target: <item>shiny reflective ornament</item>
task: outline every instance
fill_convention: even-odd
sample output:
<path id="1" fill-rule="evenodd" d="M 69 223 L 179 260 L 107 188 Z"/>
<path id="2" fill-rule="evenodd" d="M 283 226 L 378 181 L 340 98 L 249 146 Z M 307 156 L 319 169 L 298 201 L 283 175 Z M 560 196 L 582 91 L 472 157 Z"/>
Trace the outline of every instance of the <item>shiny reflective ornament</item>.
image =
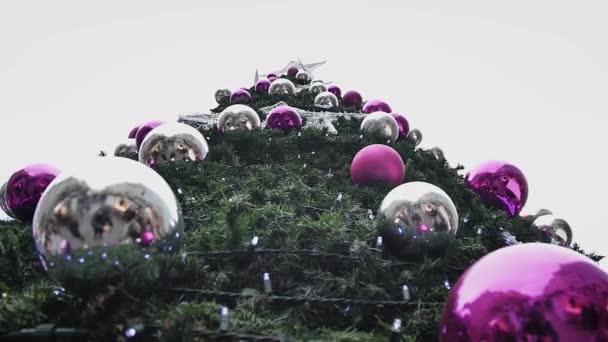
<path id="1" fill-rule="evenodd" d="M 49 184 L 60 173 L 59 169 L 47 164 L 33 164 L 22 168 L 12 174 L 7 182 L 3 198 L 3 207 L 8 215 L 18 220 L 27 222 L 31 222 L 36 208 L 43 193 Z"/>
<path id="2" fill-rule="evenodd" d="M 336 85 L 332 85 L 334 84 L 327 86 L 327 91 L 331 92 L 332 93 L 337 97 L 340 98 L 342 94 L 341 91 L 341 89 Z"/>
<path id="3" fill-rule="evenodd" d="M 138 160 L 138 150 L 136 145 L 135 144 L 127 143 L 122 143 L 124 144 L 119 144 L 116 148 L 114 152 L 114 156 L 118 157 L 122 157 L 134 160 Z"/>
<path id="4" fill-rule="evenodd" d="M 308 90 L 310 94 L 314 94 L 315 95 L 327 91 L 327 87 L 321 82 L 312 82 Z"/>
<path id="5" fill-rule="evenodd" d="M 276 79 L 276 80 L 272 82 L 270 86 L 268 91 L 270 95 L 294 95 L 296 90 L 294 83 L 287 79 Z"/>
<path id="6" fill-rule="evenodd" d="M 164 121 L 154 120 L 141 125 L 136 135 L 136 145 L 138 149 L 140 148 L 143 141 L 149 132 L 153 129 L 165 123 Z"/>
<path id="7" fill-rule="evenodd" d="M 399 134 L 399 127 L 397 121 L 390 114 L 383 112 L 376 112 L 365 116 L 361 123 L 360 129 L 363 134 L 373 136 L 379 137 L 386 141 L 387 139 L 394 143 L 397 139 Z"/>
<path id="8" fill-rule="evenodd" d="M 541 243 L 525 243 L 502 248 L 487 255 L 471 266 L 452 289 L 446 304 L 440 326 L 440 340 L 444 342 L 461 341 L 577 341 L 608 341 L 608 274 L 603 271 L 590 259 L 567 248 Z"/>
<path id="9" fill-rule="evenodd" d="M 370 100 L 365 103 L 365 104 L 362 109 L 363 113 L 368 113 L 380 112 L 391 113 L 392 111 L 391 107 L 385 101 L 379 100 Z"/>
<path id="10" fill-rule="evenodd" d="M 287 69 L 287 75 L 291 77 L 294 77 L 298 74 L 299 70 L 297 67 L 293 66 L 292 66 Z"/>
<path id="11" fill-rule="evenodd" d="M 573 234 L 570 225 L 564 219 L 558 218 L 552 214 L 546 214 L 537 217 L 532 224 L 532 228 L 540 230 L 543 234 L 544 242 L 569 247 L 572 241 Z"/>
<path id="12" fill-rule="evenodd" d="M 300 70 L 296 75 L 296 80 L 300 83 L 307 83 L 311 81 L 311 77 L 310 73 L 304 70 Z"/>
<path id="13" fill-rule="evenodd" d="M 181 161 L 199 161 L 204 160 L 209 152 L 209 147 L 207 142 L 203 135 L 196 129 L 188 125 L 181 123 L 167 123 L 156 128 L 150 132 L 144 141 L 139 151 L 139 161 L 151 166 L 166 162 Z"/>
<path id="14" fill-rule="evenodd" d="M 326 91 L 316 95 L 314 102 L 315 107 L 327 109 L 334 108 L 338 106 L 338 99 L 333 93 Z"/>
<path id="15" fill-rule="evenodd" d="M 347 91 L 342 97 L 342 101 L 345 106 L 357 108 L 361 108 L 363 100 L 361 95 L 359 92 L 350 90 L 352 91 Z"/>
<path id="16" fill-rule="evenodd" d="M 255 90 L 259 92 L 268 92 L 269 89 L 271 84 L 270 80 L 266 79 L 261 79 L 257 81 L 255 85 Z"/>
<path id="17" fill-rule="evenodd" d="M 224 105 L 229 103 L 232 94 L 230 90 L 228 89 L 220 89 L 215 92 L 215 99 L 218 104 L 222 104 Z"/>
<path id="18" fill-rule="evenodd" d="M 416 146 L 420 145 L 420 144 L 422 141 L 423 136 L 421 131 L 417 129 L 412 129 L 408 134 L 406 138 L 406 140 L 410 141 L 412 143 Z"/>
<path id="19" fill-rule="evenodd" d="M 140 126 L 140 125 L 137 126 L 132 128 L 130 132 L 129 133 L 128 138 L 131 139 L 135 139 L 136 137 L 137 131 L 139 130 Z"/>
<path id="20" fill-rule="evenodd" d="M 468 185 L 477 193 L 481 200 L 486 206 L 502 210 L 512 217 L 518 215 L 523 208 L 527 200 L 528 194 L 528 183 L 526 177 L 520 169 L 510 163 L 502 161 L 488 161 L 481 164 L 469 171 L 465 178 Z"/>
<path id="21" fill-rule="evenodd" d="M 234 104 L 247 104 L 251 102 L 252 98 L 252 97 L 248 90 L 242 89 L 242 88 L 233 92 L 230 98 L 230 102 Z"/>
<path id="22" fill-rule="evenodd" d="M 276 78 L 274 79 L 278 78 L 278 75 L 274 73 L 269 73 L 267 76 L 267 78 Z"/>
<path id="23" fill-rule="evenodd" d="M 350 172 L 353 183 L 363 185 L 379 183 L 383 183 L 395 186 L 403 183 L 405 176 L 406 168 L 403 160 L 397 151 L 388 146 L 380 144 L 375 144 L 364 147 L 356 154 L 351 164 Z"/>
<path id="24" fill-rule="evenodd" d="M 294 108 L 287 106 L 280 106 L 273 109 L 269 114 L 266 120 L 266 127 L 271 129 L 275 129 L 282 130 L 286 132 L 290 131 L 294 129 L 300 129 L 302 126 L 302 119 L 298 111 Z"/>
<path id="25" fill-rule="evenodd" d="M 538 217 L 544 215 L 551 215 L 553 214 L 550 210 L 546 209 L 542 208 L 544 209 L 539 209 L 536 214 L 535 216 Z"/>
<path id="26" fill-rule="evenodd" d="M 107 157 L 83 161 L 74 169 L 62 172 L 50 185 L 41 198 L 33 219 L 33 238 L 46 270 L 66 287 L 73 286 L 83 291 L 96 289 L 90 280 L 117 281 L 121 277 L 135 276 L 130 273 L 145 268 L 150 269 L 157 256 L 177 252 L 182 238 L 182 219 L 177 200 L 170 187 L 158 173 L 142 164 L 125 158 Z M 140 276 L 149 272 L 134 272 Z"/>
<path id="27" fill-rule="evenodd" d="M 399 127 L 399 139 L 406 139 L 409 132 L 409 123 L 405 115 L 397 113 L 391 113 L 391 116 L 393 116 L 397 122 Z"/>
<path id="28" fill-rule="evenodd" d="M 452 200 L 443 190 L 436 186 L 425 182 L 410 182 L 398 186 L 389 192 L 383 200 L 378 210 L 377 217 L 379 232 L 390 252 L 399 258 L 411 260 L 419 260 L 426 256 L 436 258 L 444 255 L 458 229 L 458 215 L 457 210 Z"/>
<path id="29" fill-rule="evenodd" d="M 246 105 L 236 104 L 228 107 L 221 112 L 219 116 L 217 125 L 220 133 L 227 131 L 244 130 L 254 130 L 259 128 L 261 123 L 259 116 L 255 110 Z"/>
<path id="30" fill-rule="evenodd" d="M 435 147 L 430 150 L 430 151 L 432 155 L 436 160 L 443 161 L 445 160 L 445 155 L 442 149 L 438 147 Z"/>
<path id="31" fill-rule="evenodd" d="M 0 210 L 1 208 L 3 212 L 9 216 L 9 217 L 14 218 L 6 206 L 5 201 L 4 201 L 7 183 L 5 182 L 0 188 Z"/>

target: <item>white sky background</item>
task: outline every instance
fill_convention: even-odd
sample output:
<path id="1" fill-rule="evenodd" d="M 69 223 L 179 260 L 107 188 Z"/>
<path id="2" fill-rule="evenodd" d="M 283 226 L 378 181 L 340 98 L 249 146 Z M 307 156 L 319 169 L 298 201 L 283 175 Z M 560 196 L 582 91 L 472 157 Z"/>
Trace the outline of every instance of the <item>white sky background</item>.
<path id="1" fill-rule="evenodd" d="M 586 249 L 608 254 L 607 168 L 608 88 L 608 3 L 604 1 L 422 1 L 415 4 L 403 1 L 161 1 L 0 1 L 0 179 L 4 180 L 16 169 L 30 162 L 49 162 L 61 167 L 96 154 L 101 148 L 111 153 L 115 145 L 124 140 L 132 126 L 151 119 L 175 120 L 178 113 L 204 111 L 214 106 L 213 92 L 220 87 L 233 89 L 251 85 L 256 67 L 263 73 L 283 67 L 289 60 L 300 58 L 306 63 L 328 60 L 328 64 L 315 72 L 316 77 L 339 84 L 343 90 L 357 89 L 367 98 L 386 99 L 395 111 L 407 113 L 411 124 L 424 132 L 423 147 L 441 146 L 451 164 L 461 163 L 469 167 L 489 158 L 512 161 L 527 174 L 531 193 L 524 214 L 546 207 L 571 222 L 575 239 Z"/>

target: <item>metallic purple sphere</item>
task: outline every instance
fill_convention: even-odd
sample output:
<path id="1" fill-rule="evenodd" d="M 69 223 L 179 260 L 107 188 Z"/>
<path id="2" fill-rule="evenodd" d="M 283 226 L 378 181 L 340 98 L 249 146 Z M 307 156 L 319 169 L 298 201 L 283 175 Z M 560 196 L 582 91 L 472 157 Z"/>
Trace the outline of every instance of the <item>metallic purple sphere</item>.
<path id="1" fill-rule="evenodd" d="M 277 129 L 285 131 L 289 131 L 295 129 L 300 129 L 302 125 L 302 120 L 300 114 L 294 108 L 287 106 L 281 106 L 272 110 L 268 116 L 266 120 L 266 127 L 272 129 Z"/>
<path id="2" fill-rule="evenodd" d="M 290 66 L 287 71 L 287 75 L 291 77 L 295 77 L 297 74 L 299 70 L 297 67 L 293 66 Z"/>
<path id="3" fill-rule="evenodd" d="M 255 86 L 255 90 L 259 92 L 267 92 L 270 86 L 271 82 L 270 80 L 263 78 L 265 79 L 260 79 L 256 82 Z"/>
<path id="4" fill-rule="evenodd" d="M 41 196 L 51 181 L 60 173 L 59 169 L 47 164 L 31 164 L 19 170 L 12 175 L 7 182 L 4 197 L 4 205 L 14 218 L 23 221 L 31 221 Z"/>
<path id="5" fill-rule="evenodd" d="M 381 100 L 370 100 L 365 103 L 365 104 L 362 109 L 363 113 L 367 113 L 367 114 L 380 111 L 381 112 L 391 113 L 392 111 L 391 107 L 385 102 Z"/>
<path id="6" fill-rule="evenodd" d="M 165 123 L 164 121 L 156 120 L 152 121 L 150 121 L 141 125 L 140 125 L 135 137 L 136 143 L 137 148 L 139 149 L 144 139 L 151 130 Z"/>
<path id="7" fill-rule="evenodd" d="M 278 76 L 274 73 L 270 73 L 265 77 L 269 78 L 272 77 L 277 78 Z"/>
<path id="8" fill-rule="evenodd" d="M 140 238 L 139 242 L 141 246 L 147 247 L 151 246 L 154 242 L 155 238 L 154 233 L 151 231 L 143 231 L 140 236 Z"/>
<path id="9" fill-rule="evenodd" d="M 268 76 L 267 78 L 271 83 L 277 79 L 279 78 L 276 76 Z"/>
<path id="10" fill-rule="evenodd" d="M 351 176 L 353 183 L 363 185 L 377 183 L 383 183 L 395 186 L 403 183 L 405 176 L 406 168 L 403 160 L 397 151 L 388 146 L 380 144 L 375 144 L 367 146 L 359 151 L 355 156 L 351 164 Z"/>
<path id="11" fill-rule="evenodd" d="M 138 131 L 141 126 L 142 125 L 138 125 L 138 126 L 132 128 L 130 132 L 129 131 L 128 139 L 135 139 L 136 135 Z"/>
<path id="12" fill-rule="evenodd" d="M 230 102 L 233 104 L 247 104 L 251 102 L 252 98 L 251 94 L 246 90 L 241 88 L 233 92 L 230 98 Z"/>
<path id="13" fill-rule="evenodd" d="M 502 161 L 487 161 L 468 172 L 465 178 L 467 183 L 478 195 L 483 203 L 487 206 L 505 211 L 509 216 L 513 217 L 519 214 L 526 203 L 528 195 L 528 183 L 526 177 L 520 169 L 509 163 Z"/>
<path id="14" fill-rule="evenodd" d="M 336 85 L 329 85 L 326 90 L 332 93 L 337 97 L 340 98 L 341 96 L 341 89 Z"/>
<path id="15" fill-rule="evenodd" d="M 405 115 L 396 113 L 390 113 L 397 122 L 399 127 L 399 139 L 405 139 L 407 136 L 409 132 L 409 123 L 406 118 Z"/>
<path id="16" fill-rule="evenodd" d="M 360 93 L 356 91 L 347 91 L 342 97 L 342 103 L 346 106 L 358 108 L 360 108 L 362 104 L 362 97 Z"/>
<path id="17" fill-rule="evenodd" d="M 590 259 L 567 248 L 543 243 L 528 243 L 506 247 L 490 253 L 471 266 L 452 289 L 445 307 L 440 327 L 441 342 L 485 341 L 608 341 L 608 274 Z"/>

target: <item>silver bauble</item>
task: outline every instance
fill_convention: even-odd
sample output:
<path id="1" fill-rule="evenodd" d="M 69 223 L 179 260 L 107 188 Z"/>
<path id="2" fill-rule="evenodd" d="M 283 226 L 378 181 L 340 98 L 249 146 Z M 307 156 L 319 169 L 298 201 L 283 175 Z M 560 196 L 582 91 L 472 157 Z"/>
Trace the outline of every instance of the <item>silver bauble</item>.
<path id="1" fill-rule="evenodd" d="M 311 81 L 311 77 L 310 73 L 304 70 L 300 70 L 296 75 L 296 79 L 301 82 L 304 83 L 310 82 Z"/>
<path id="2" fill-rule="evenodd" d="M 203 135 L 196 129 L 186 124 L 180 123 L 166 123 L 153 129 L 145 138 L 139 150 L 139 161 L 150 166 L 165 162 L 180 161 L 199 161 L 204 160 L 209 152 L 209 147 L 207 142 Z"/>
<path id="3" fill-rule="evenodd" d="M 0 187 L 0 209 L 6 213 L 9 217 L 14 218 L 13 214 L 11 212 L 6 205 L 5 200 L 5 194 L 6 190 L 7 182 L 3 182 L 5 183 Z"/>
<path id="4" fill-rule="evenodd" d="M 326 109 L 334 108 L 338 106 L 338 99 L 335 94 L 332 93 L 328 91 L 327 91 L 319 93 L 315 96 L 314 103 L 315 107 Z"/>
<path id="5" fill-rule="evenodd" d="M 227 104 L 230 102 L 230 98 L 232 94 L 230 90 L 228 89 L 220 89 L 215 92 L 215 99 L 218 104 Z"/>
<path id="6" fill-rule="evenodd" d="M 537 217 L 532 224 L 532 229 L 538 229 L 542 232 L 545 242 L 563 246 L 565 247 L 569 247 L 572 241 L 573 234 L 570 225 L 564 219 L 558 218 L 552 214 L 546 214 Z"/>
<path id="7" fill-rule="evenodd" d="M 33 220 L 33 238 L 44 265 L 52 276 L 67 286 L 75 286 L 82 290 L 87 290 L 87 283 L 78 283 L 73 280 L 86 280 L 111 281 L 127 278 L 143 268 L 154 270 L 155 260 L 178 251 L 182 237 L 183 222 L 178 202 L 170 187 L 158 173 L 142 164 L 125 158 L 107 157 L 82 161 L 76 168 L 62 172 L 49 185 L 39 201 Z M 155 272 L 149 272 L 150 277 Z"/>
<path id="8" fill-rule="evenodd" d="M 396 141 L 399 135 L 399 127 L 397 122 L 391 114 L 383 112 L 375 112 L 365 116 L 361 123 L 360 130 L 365 135 L 374 135 L 380 137 L 385 140 L 390 140 L 392 143 Z"/>
<path id="9" fill-rule="evenodd" d="M 416 146 L 420 145 L 420 144 L 422 141 L 423 136 L 421 131 L 417 129 L 411 129 L 406 138 L 407 140 L 411 142 Z"/>
<path id="10" fill-rule="evenodd" d="M 294 83 L 287 79 L 283 78 L 279 78 L 272 82 L 267 92 L 271 95 L 294 95 L 296 91 L 296 87 L 295 87 Z"/>
<path id="11" fill-rule="evenodd" d="M 542 208 L 538 210 L 535 216 L 536 217 L 538 217 L 544 215 L 550 215 L 554 214 L 548 209 Z"/>
<path id="12" fill-rule="evenodd" d="M 435 148 L 430 149 L 430 151 L 433 156 L 436 160 L 443 161 L 445 160 L 445 155 L 442 149 L 438 147 L 433 147 Z"/>
<path id="13" fill-rule="evenodd" d="M 240 130 L 254 130 L 259 128 L 261 124 L 260 118 L 256 111 L 247 105 L 240 104 L 236 104 L 228 107 L 221 112 L 218 119 L 217 127 L 220 132 Z"/>
<path id="14" fill-rule="evenodd" d="M 426 256 L 435 257 L 443 256 L 458 228 L 458 214 L 455 206 L 451 199 L 443 190 L 436 186 L 425 182 L 411 182 L 400 185 L 389 192 L 383 200 L 378 210 L 377 217 L 377 222 L 380 234 L 383 238 L 384 243 L 392 254 L 405 259 L 419 259 Z"/>
<path id="15" fill-rule="evenodd" d="M 129 142 L 130 143 L 125 143 L 119 144 L 116 148 L 114 152 L 114 156 L 128 158 L 134 160 L 138 160 L 138 152 L 137 147 L 135 143 L 131 143 Z"/>
<path id="16" fill-rule="evenodd" d="M 308 90 L 310 92 L 308 93 L 315 95 L 327 91 L 327 89 L 326 85 L 321 82 L 312 82 Z"/>

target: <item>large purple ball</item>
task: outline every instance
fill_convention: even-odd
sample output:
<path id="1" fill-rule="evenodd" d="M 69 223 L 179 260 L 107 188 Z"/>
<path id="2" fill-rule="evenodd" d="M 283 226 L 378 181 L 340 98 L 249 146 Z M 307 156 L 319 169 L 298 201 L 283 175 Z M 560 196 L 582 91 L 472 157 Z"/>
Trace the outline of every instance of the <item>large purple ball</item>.
<path id="1" fill-rule="evenodd" d="M 135 137 L 136 143 L 137 148 L 139 149 L 144 139 L 151 130 L 165 123 L 164 121 L 156 120 L 152 121 L 150 121 L 141 125 L 138 130 Z"/>
<path id="2" fill-rule="evenodd" d="M 269 88 L 271 83 L 270 80 L 266 79 L 260 79 L 256 82 L 255 86 L 255 90 L 259 92 L 267 92 Z"/>
<path id="3" fill-rule="evenodd" d="M 399 127 L 399 139 L 405 139 L 407 136 L 409 132 L 409 123 L 405 116 L 402 114 L 394 113 L 390 113 L 397 122 Z"/>
<path id="4" fill-rule="evenodd" d="M 132 128 L 130 132 L 129 131 L 128 139 L 135 139 L 137 133 L 141 125 L 139 125 L 137 126 Z"/>
<path id="5" fill-rule="evenodd" d="M 31 221 L 34 215 L 35 210 L 42 194 L 46 189 L 50 182 L 60 173 L 59 169 L 47 164 L 33 164 L 25 167 L 12 174 L 7 183 L 4 198 L 4 205 L 11 215 L 16 219 L 24 221 Z"/>
<path id="6" fill-rule="evenodd" d="M 266 120 L 266 127 L 273 129 L 279 129 L 285 131 L 289 131 L 293 129 L 297 129 L 301 128 L 302 124 L 302 120 L 300 114 L 294 108 L 287 106 L 279 106 L 271 111 Z"/>
<path id="7" fill-rule="evenodd" d="M 252 98 L 250 93 L 246 90 L 241 88 L 233 92 L 231 96 L 230 101 L 232 104 L 247 104 L 251 102 Z"/>
<path id="8" fill-rule="evenodd" d="M 341 97 L 341 89 L 336 85 L 329 85 L 327 88 L 327 90 L 335 95 L 339 98 Z"/>
<path id="9" fill-rule="evenodd" d="M 445 307 L 440 327 L 441 342 L 486 341 L 608 341 L 608 275 L 587 257 L 564 247 L 540 243 L 528 243 L 502 248 L 487 255 L 471 266 L 452 289 Z"/>
<path id="10" fill-rule="evenodd" d="M 383 183 L 395 186 L 403 183 L 405 176 L 406 168 L 403 160 L 397 151 L 390 147 L 382 144 L 375 144 L 367 146 L 359 151 L 355 156 L 351 164 L 351 176 L 353 183 L 362 185 L 376 183 Z"/>
<path id="11" fill-rule="evenodd" d="M 385 102 L 381 100 L 370 100 L 365 103 L 365 104 L 362 109 L 363 113 L 372 113 L 380 111 L 382 112 L 391 113 L 392 111 L 391 107 Z"/>
<path id="12" fill-rule="evenodd" d="M 362 104 L 362 97 L 360 93 L 356 91 L 347 91 L 342 97 L 342 103 L 346 106 L 358 108 L 360 108 Z"/>
<path id="13" fill-rule="evenodd" d="M 287 69 L 287 75 L 291 77 L 295 77 L 297 74 L 299 70 L 297 67 L 293 66 L 292 66 Z"/>
<path id="14" fill-rule="evenodd" d="M 465 178 L 467 183 L 478 195 L 483 203 L 487 206 L 505 211 L 509 216 L 513 217 L 519 214 L 523 208 L 527 200 L 528 194 L 528 183 L 525 176 L 521 170 L 512 164 L 502 161 L 488 161 L 479 165 L 468 173 Z"/>

